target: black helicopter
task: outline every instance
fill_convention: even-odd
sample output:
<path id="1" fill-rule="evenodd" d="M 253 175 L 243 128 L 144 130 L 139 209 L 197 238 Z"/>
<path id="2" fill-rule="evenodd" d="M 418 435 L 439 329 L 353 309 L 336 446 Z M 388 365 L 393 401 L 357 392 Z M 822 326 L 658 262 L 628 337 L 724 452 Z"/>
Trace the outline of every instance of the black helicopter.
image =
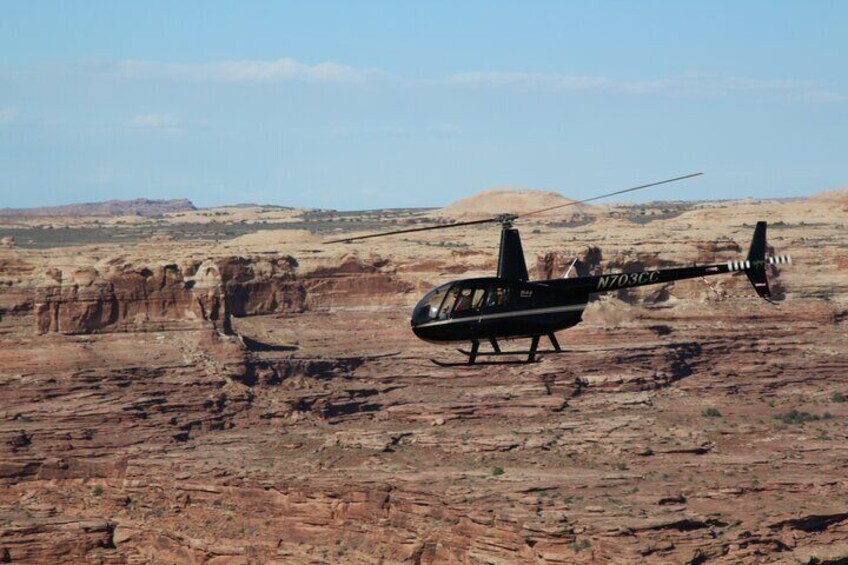
<path id="1" fill-rule="evenodd" d="M 789 256 L 766 257 L 766 221 L 757 222 L 747 259 L 719 264 L 535 281 L 530 282 L 518 230 L 512 224 L 517 219 L 547 211 L 698 176 L 702 173 L 687 175 L 518 215 L 506 214 L 487 219 L 408 229 L 329 241 L 324 243 L 346 242 L 391 235 L 488 223 L 501 223 L 501 234 L 497 276 L 459 280 L 443 284 L 429 291 L 414 308 L 411 321 L 412 331 L 422 340 L 436 343 L 471 341 L 470 350 L 459 349 L 468 359 L 462 363 L 433 362 L 441 366 L 474 365 L 481 356 L 527 355 L 526 360 L 491 362 L 487 363 L 533 363 L 541 353 L 563 353 L 554 332 L 575 326 L 579 323 L 591 295 L 623 289 L 687 279 L 744 271 L 759 296 L 767 300 L 771 296 L 765 266 L 791 263 Z M 529 351 L 502 351 L 498 339 L 531 338 Z M 553 350 L 538 350 L 541 336 L 548 337 Z M 493 351 L 480 351 L 481 341 L 489 341 Z"/>

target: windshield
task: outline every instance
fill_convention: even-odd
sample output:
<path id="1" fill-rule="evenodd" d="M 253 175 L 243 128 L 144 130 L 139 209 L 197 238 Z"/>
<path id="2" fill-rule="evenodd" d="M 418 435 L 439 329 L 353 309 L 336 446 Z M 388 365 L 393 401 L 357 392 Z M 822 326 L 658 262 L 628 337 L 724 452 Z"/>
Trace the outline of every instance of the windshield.
<path id="1" fill-rule="evenodd" d="M 412 321 L 413 325 L 425 323 L 440 318 L 446 318 L 450 308 L 440 317 L 440 307 L 452 283 L 448 283 L 432 290 L 426 294 L 414 309 Z"/>

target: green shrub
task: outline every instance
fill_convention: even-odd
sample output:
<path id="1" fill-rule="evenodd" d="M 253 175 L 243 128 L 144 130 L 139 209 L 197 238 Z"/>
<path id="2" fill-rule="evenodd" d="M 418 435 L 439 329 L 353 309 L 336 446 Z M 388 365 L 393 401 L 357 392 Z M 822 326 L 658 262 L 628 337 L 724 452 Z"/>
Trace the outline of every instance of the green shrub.
<path id="1" fill-rule="evenodd" d="M 793 424 L 804 424 L 809 422 L 822 420 L 820 416 L 803 411 L 798 411 L 797 409 L 793 409 L 787 412 L 775 415 L 774 418 L 783 422 L 783 423 L 788 425 Z"/>
<path id="2" fill-rule="evenodd" d="M 491 472 L 492 476 L 499 476 L 504 474 L 505 472 L 503 468 L 498 466 L 497 466 L 493 468 Z"/>
<path id="3" fill-rule="evenodd" d="M 582 550 L 590 548 L 591 544 L 590 540 L 586 539 L 576 540 L 572 543 L 572 547 L 573 551 L 578 552 Z"/>
<path id="4" fill-rule="evenodd" d="M 702 415 L 705 417 L 721 417 L 722 415 L 719 410 L 713 407 L 708 407 L 710 408 L 707 408 L 702 411 Z"/>

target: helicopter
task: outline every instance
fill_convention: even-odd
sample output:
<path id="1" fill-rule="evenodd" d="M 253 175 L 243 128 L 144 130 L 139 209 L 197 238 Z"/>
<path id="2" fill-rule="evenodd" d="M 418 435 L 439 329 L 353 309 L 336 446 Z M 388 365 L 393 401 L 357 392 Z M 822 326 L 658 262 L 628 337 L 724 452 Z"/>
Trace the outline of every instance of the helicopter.
<path id="1" fill-rule="evenodd" d="M 406 229 L 327 241 L 326 244 L 348 242 L 407 233 L 490 223 L 501 224 L 499 253 L 496 276 L 464 279 L 444 283 L 427 292 L 414 307 L 410 322 L 413 333 L 422 340 L 433 343 L 470 342 L 470 349 L 457 349 L 467 359 L 463 362 L 431 361 L 440 366 L 463 366 L 479 364 L 535 363 L 542 354 L 558 354 L 564 352 L 556 337 L 555 332 L 573 327 L 580 323 L 591 296 L 625 289 L 694 278 L 739 272 L 745 273 L 759 297 L 770 301 L 771 293 L 766 273 L 766 266 L 792 263 L 789 256 L 767 256 L 766 232 L 768 222 L 760 221 L 756 224 L 747 257 L 743 260 L 707 265 L 530 281 L 518 229 L 513 225 L 516 220 L 548 211 L 699 176 L 704 173 L 694 173 L 521 214 L 503 214 L 485 219 Z M 530 338 L 529 350 L 502 350 L 499 340 Z M 478 361 L 479 358 L 495 358 L 527 355 L 524 360 Z M 542 336 L 550 342 L 551 349 L 539 350 Z M 491 351 L 480 350 L 483 342 L 491 344 Z"/>

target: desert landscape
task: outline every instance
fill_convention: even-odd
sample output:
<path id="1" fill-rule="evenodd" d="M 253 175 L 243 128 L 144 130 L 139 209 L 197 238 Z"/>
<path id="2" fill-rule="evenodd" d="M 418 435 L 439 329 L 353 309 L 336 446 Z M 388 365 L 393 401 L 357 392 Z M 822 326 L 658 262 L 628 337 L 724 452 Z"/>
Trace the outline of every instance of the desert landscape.
<path id="1" fill-rule="evenodd" d="M 848 190 L 826 192 L 808 198 L 580 205 L 518 222 L 532 279 L 561 277 L 575 258 L 578 274 L 621 272 L 743 259 L 757 220 L 767 220 L 773 253 L 791 255 L 795 263 L 769 272 L 776 302 L 757 299 L 744 274 L 618 291 L 591 301 L 582 324 L 557 336 L 566 353 L 529 365 L 439 368 L 430 359 L 456 359 L 453 348 L 420 342 L 409 329 L 410 309 L 429 288 L 454 279 L 495 274 L 499 235 L 497 227 L 480 226 L 341 244 L 322 244 L 333 237 L 472 219 L 498 212 L 520 213 L 567 201 L 555 192 L 501 190 L 486 192 L 439 209 L 397 209 L 350 212 L 252 205 L 199 209 L 186 200 L 114 202 L 39 210 L 2 210 L 0 230 L 0 563 L 205 564 L 418 563 L 764 563 L 835 564 L 848 562 L 848 238 Z"/>

